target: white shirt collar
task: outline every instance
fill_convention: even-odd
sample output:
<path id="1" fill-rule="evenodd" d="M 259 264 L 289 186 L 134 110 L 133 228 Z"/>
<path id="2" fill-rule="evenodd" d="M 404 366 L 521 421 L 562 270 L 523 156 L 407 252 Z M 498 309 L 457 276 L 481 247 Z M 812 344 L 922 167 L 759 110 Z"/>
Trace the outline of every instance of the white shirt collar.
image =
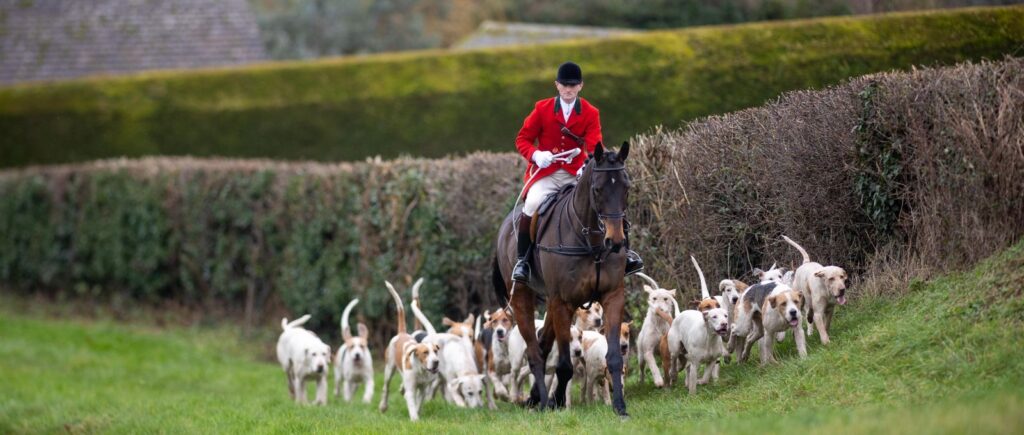
<path id="1" fill-rule="evenodd" d="M 573 109 L 577 102 L 578 98 L 573 100 L 570 104 L 566 104 L 564 100 L 562 100 L 560 96 L 556 98 L 558 98 L 560 106 L 561 106 L 562 112 L 565 122 L 567 122 Z"/>

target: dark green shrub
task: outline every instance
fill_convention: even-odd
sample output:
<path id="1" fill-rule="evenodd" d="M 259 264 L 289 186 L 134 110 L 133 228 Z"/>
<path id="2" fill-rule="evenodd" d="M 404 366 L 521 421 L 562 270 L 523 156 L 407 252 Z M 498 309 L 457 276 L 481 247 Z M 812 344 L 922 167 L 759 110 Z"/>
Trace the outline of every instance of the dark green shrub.
<path id="1" fill-rule="evenodd" d="M 786 91 L 831 86 L 846 78 L 879 71 L 993 58 L 1019 51 L 1024 43 L 1024 7 L 967 9 L 752 24 L 656 32 L 604 40 L 562 42 L 549 45 L 460 52 L 424 52 L 261 65 L 252 67 L 186 72 L 160 72 L 132 76 L 0 89 L 0 166 L 79 161 L 116 156 L 176 155 L 262 157 L 329 161 L 358 160 L 375 155 L 394 157 L 404 154 L 432 157 L 483 150 L 507 151 L 533 102 L 553 94 L 554 67 L 568 58 L 583 64 L 588 85 L 582 94 L 601 108 L 605 136 L 611 144 L 656 125 L 676 126 L 681 121 L 760 105 Z"/>

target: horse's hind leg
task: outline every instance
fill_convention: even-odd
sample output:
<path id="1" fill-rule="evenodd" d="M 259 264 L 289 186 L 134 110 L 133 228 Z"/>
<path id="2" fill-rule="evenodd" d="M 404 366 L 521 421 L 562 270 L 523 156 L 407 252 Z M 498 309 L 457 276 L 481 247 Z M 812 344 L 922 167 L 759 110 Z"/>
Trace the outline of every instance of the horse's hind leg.
<path id="1" fill-rule="evenodd" d="M 622 372 L 623 368 L 623 356 L 621 352 L 620 339 L 621 322 L 624 308 L 625 297 L 624 282 L 615 290 L 604 294 L 601 301 L 604 311 L 608 348 L 606 359 L 608 369 L 611 375 L 612 387 L 612 404 L 615 411 L 620 417 L 628 417 L 623 396 Z"/>
<path id="2" fill-rule="evenodd" d="M 539 404 L 542 409 L 548 406 L 548 392 L 544 381 L 546 352 L 542 352 L 541 346 L 538 342 L 534 322 L 534 312 L 535 308 L 534 301 L 535 296 L 533 290 L 519 283 L 515 283 L 515 289 L 511 303 L 516 323 L 527 347 L 527 354 L 530 370 L 534 377 L 534 383 L 527 405 L 531 407 Z M 544 328 L 546 337 L 552 328 Z M 518 400 L 516 397 L 511 400 Z"/>
<path id="3" fill-rule="evenodd" d="M 564 302 L 556 298 L 550 298 L 548 304 L 548 317 L 558 345 L 558 361 L 556 367 L 556 374 L 558 381 L 554 398 L 554 407 L 561 408 L 566 406 L 569 382 L 573 375 L 573 369 L 570 358 L 569 347 L 571 339 L 571 323 L 573 308 Z M 545 324 L 545 329 L 549 328 Z"/>

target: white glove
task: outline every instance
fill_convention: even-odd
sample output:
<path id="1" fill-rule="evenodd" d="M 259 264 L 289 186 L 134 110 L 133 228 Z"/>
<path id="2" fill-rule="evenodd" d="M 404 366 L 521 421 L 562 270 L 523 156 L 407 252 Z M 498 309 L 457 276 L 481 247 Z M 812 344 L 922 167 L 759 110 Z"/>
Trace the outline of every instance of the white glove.
<path id="1" fill-rule="evenodd" d="M 545 168 L 551 165 L 554 160 L 553 153 L 547 151 L 543 151 L 537 150 L 532 155 L 532 160 L 536 163 L 539 168 Z"/>
<path id="2" fill-rule="evenodd" d="M 584 170 L 585 166 L 586 165 L 582 165 L 577 171 L 576 176 L 578 178 L 580 178 Z"/>

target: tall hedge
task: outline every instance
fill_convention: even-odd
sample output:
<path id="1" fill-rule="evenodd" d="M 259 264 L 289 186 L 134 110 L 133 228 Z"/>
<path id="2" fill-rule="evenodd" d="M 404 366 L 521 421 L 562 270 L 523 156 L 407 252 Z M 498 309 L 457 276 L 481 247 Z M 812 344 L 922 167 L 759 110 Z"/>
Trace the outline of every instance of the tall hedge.
<path id="1" fill-rule="evenodd" d="M 601 109 L 605 136 L 614 143 L 656 125 L 676 126 L 680 121 L 756 106 L 789 90 L 825 87 L 852 76 L 916 65 L 941 65 L 1019 53 L 1024 45 L 1024 6 L 997 8 L 981 8 L 710 27 L 649 33 L 603 40 L 562 42 L 549 45 L 459 52 L 428 52 L 335 59 L 193 72 L 159 72 L 134 76 L 0 89 L 0 166 L 69 162 L 117 156 L 176 155 L 254 157 L 331 161 L 407 155 L 434 157 L 478 150 L 507 151 L 533 101 L 553 94 L 554 67 L 568 58 L 583 64 L 586 80 L 584 95 Z"/>
<path id="2" fill-rule="evenodd" d="M 341 308 L 354 296 L 364 300 L 358 310 L 381 343 L 394 325 L 383 281 L 388 279 L 404 288 L 416 277 L 428 278 L 422 294 L 426 311 L 437 320 L 442 313 L 453 317 L 498 307 L 489 278 L 495 231 L 518 191 L 524 162 L 515 153 L 481 153 L 454 160 L 403 159 L 336 164 L 183 158 L 148 158 L 0 171 L 0 285 L 5 289 L 57 292 L 102 300 L 153 301 L 169 300 L 199 310 L 244 312 L 250 322 L 269 322 L 267 312 L 282 304 L 294 313 L 313 313 L 312 327 L 335 335 Z M 889 260 L 914 260 L 935 270 L 964 266 L 1024 236 L 1024 59 L 1010 58 L 1000 62 L 871 75 L 826 90 L 793 92 L 768 105 L 694 122 L 684 128 L 636 137 L 628 164 L 634 186 L 629 213 L 634 224 L 633 246 L 647 258 L 650 274 L 666 285 L 695 296 L 697 279 L 687 258 L 694 253 L 712 282 L 727 277 L 749 278 L 750 269 L 772 263 L 795 266 L 800 256 L 778 238 L 784 233 L 800 241 L 817 261 L 844 266 L 855 277 L 901 264 Z M 851 292 L 863 292 L 856 279 Z M 630 309 L 643 309 L 635 299 Z"/>

